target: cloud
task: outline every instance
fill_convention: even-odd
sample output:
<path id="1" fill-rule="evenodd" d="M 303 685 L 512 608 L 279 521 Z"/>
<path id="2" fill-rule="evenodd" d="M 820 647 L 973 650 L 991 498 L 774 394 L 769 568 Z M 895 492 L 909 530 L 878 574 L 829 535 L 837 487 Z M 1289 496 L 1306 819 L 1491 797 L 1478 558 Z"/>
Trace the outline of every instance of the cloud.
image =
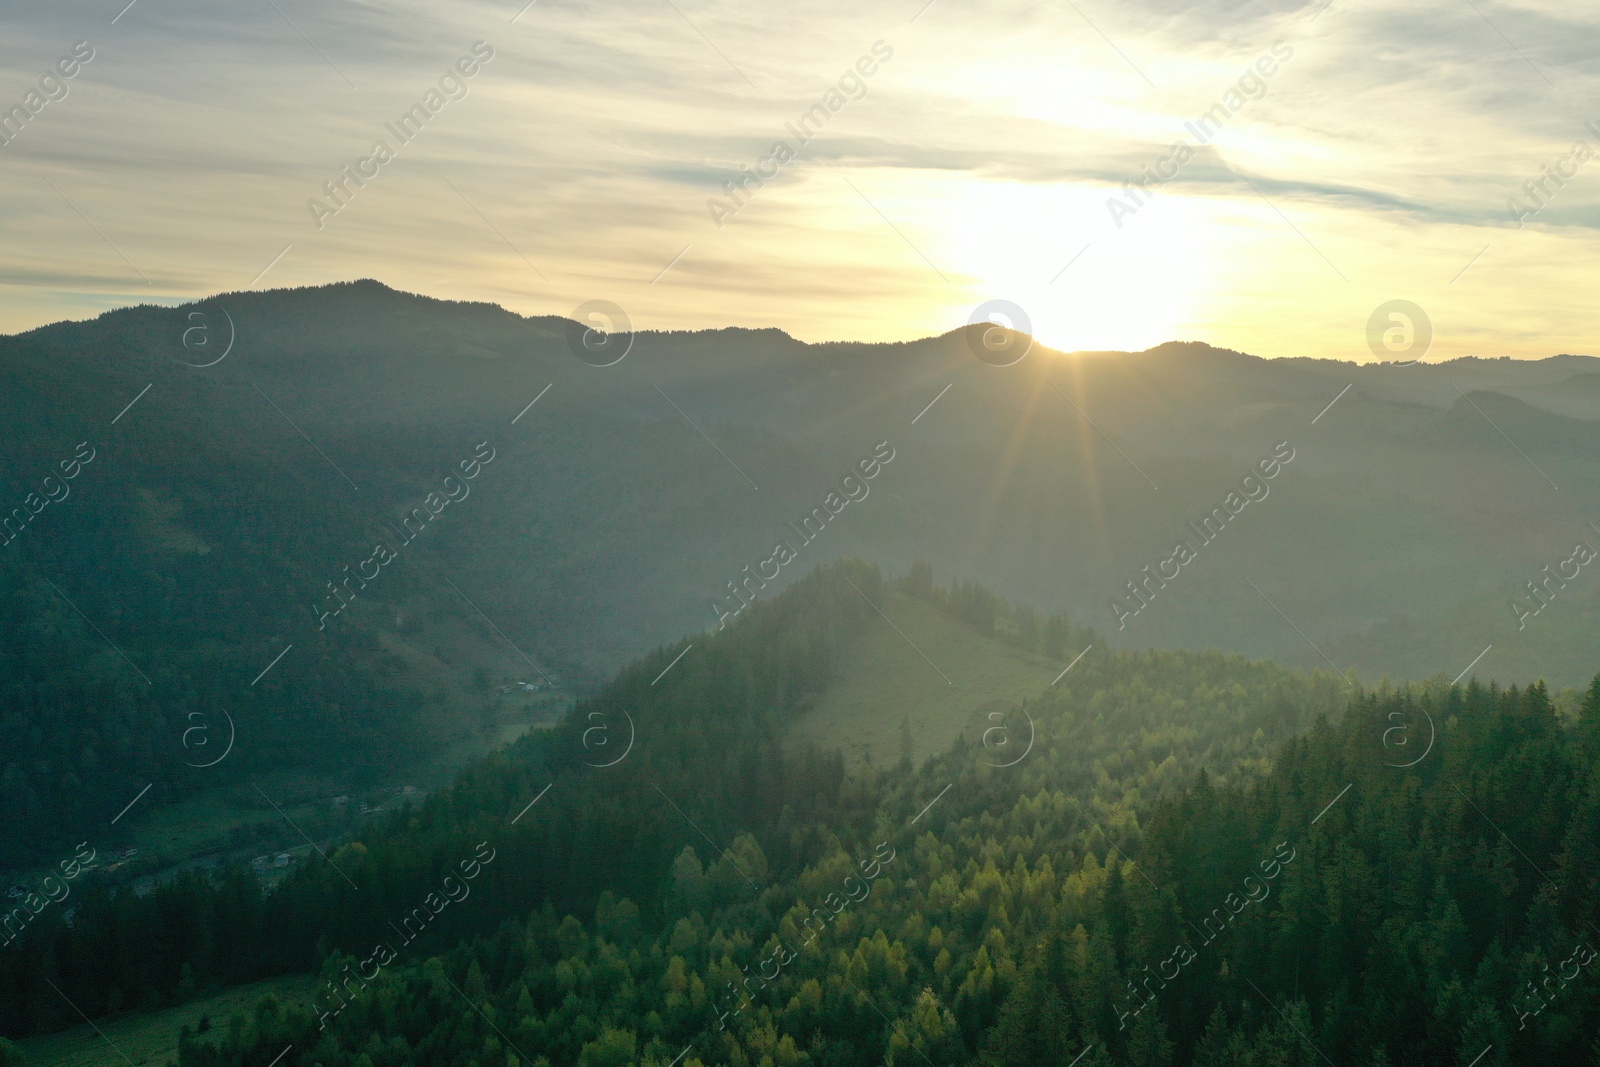
<path id="1" fill-rule="evenodd" d="M 96 299 L 180 299 L 243 286 L 288 245 L 264 286 L 368 276 L 454 298 L 498 298 L 522 313 L 560 313 L 599 295 L 638 308 L 641 326 L 779 325 L 801 336 L 921 336 L 953 325 L 998 287 L 1034 284 L 1005 265 L 1048 259 L 1047 278 L 1088 240 L 1105 284 L 1154 285 L 1137 264 L 1155 248 L 1226 262 L 1237 291 L 1157 289 L 1147 299 L 1169 309 L 1206 308 L 1205 318 L 1172 319 L 1190 337 L 1250 319 L 1245 307 L 1288 307 L 1291 271 L 1266 268 L 1256 229 L 1227 230 L 1265 208 L 1244 177 L 1310 229 L 1350 243 L 1340 257 L 1447 281 L 1484 242 L 1510 239 L 1504 201 L 1581 136 L 1600 71 L 1589 48 L 1600 14 L 1553 1 L 1449 7 L 1411 2 L 1250 0 L 957 4 L 862 5 L 835 0 L 755 10 L 723 0 L 595 2 L 465 3 L 281 0 L 234 9 L 188 0 L 140 0 L 129 10 L 72 0 L 15 11 L 0 49 L 0 102 L 16 98 L 76 39 L 92 41 L 97 59 L 0 157 L 10 195 L 0 206 L 9 239 L 0 248 L 0 330 L 76 314 Z M 1172 206 L 1151 224 L 1184 229 L 1131 236 L 1109 232 L 1103 202 L 1168 148 L 1279 39 L 1296 55 L 1159 198 Z M 306 206 L 476 41 L 490 41 L 496 57 L 454 100 L 320 231 Z M 733 222 L 717 230 L 705 206 L 880 39 L 895 55 Z M 1569 183 L 1536 223 L 1540 251 L 1553 253 L 1600 223 L 1600 163 Z M 1005 234 L 973 215 L 1020 196 L 1043 214 L 1008 213 Z M 841 182 L 850 175 L 868 182 L 899 235 Z M 1563 307 L 1566 346 L 1591 327 L 1585 315 Z M 657 286 L 649 281 L 687 245 L 694 250 Z M 1461 328 L 1493 331 L 1491 306 Z M 1210 339 L 1242 347 L 1256 326 Z M 1272 256 L 1307 255 L 1293 235 Z M 1175 269 L 1159 285 L 1189 285 Z M 940 262 L 944 285 L 921 260 Z"/>

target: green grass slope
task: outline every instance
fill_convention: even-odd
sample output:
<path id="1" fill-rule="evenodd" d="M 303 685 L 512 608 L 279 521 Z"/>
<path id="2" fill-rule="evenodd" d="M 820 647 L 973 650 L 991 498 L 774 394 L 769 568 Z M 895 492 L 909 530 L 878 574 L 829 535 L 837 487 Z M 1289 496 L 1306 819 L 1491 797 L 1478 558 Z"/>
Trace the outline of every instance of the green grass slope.
<path id="1" fill-rule="evenodd" d="M 791 723 L 788 736 L 790 744 L 813 744 L 819 749 L 839 749 L 849 758 L 866 758 L 880 765 L 900 759 L 904 726 L 909 725 L 911 756 L 916 763 L 948 748 L 958 735 L 980 744 L 983 732 L 998 721 L 987 716 L 1038 695 L 1066 665 L 983 636 L 928 601 L 894 591 L 879 605 L 885 617 L 868 629 L 843 666 L 840 678 Z"/>
<path id="2" fill-rule="evenodd" d="M 136 1067 L 160 1067 L 177 1061 L 179 1033 L 183 1026 L 195 1031 L 204 1016 L 214 1025 L 225 1027 L 233 1012 L 248 1014 L 269 994 L 286 1003 L 307 1000 L 317 982 L 314 974 L 267 980 L 233 988 L 162 1011 L 151 1013 L 134 1012 L 99 1021 L 96 1026 L 86 1025 L 17 1042 L 30 1067 L 100 1067 L 131 1062 Z"/>

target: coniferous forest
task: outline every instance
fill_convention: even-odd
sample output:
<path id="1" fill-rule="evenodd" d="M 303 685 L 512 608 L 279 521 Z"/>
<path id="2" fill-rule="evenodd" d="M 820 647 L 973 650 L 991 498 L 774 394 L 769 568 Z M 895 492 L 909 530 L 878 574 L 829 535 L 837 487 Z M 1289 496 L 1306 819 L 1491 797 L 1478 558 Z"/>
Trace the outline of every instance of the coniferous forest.
<path id="1" fill-rule="evenodd" d="M 474 764 L 447 790 L 391 815 L 266 891 L 246 871 L 177 880 L 146 895 L 87 887 L 70 926 L 46 912 L 0 960 L 5 1032 L 15 1037 L 74 1024 L 63 998 L 92 1014 L 156 1008 L 278 973 L 317 972 L 314 995 L 204 1020 L 181 1037 L 180 1065 L 320 1064 L 324 1067 L 447 1064 L 707 1065 L 1472 1063 L 1600 1063 L 1594 944 L 1600 943 L 1600 684 L 1558 700 L 1542 683 L 1358 687 L 1331 673 L 1299 673 L 1216 653 L 1111 652 L 1090 632 L 1057 621 L 1082 661 L 992 730 L 960 737 L 931 760 L 846 764 L 836 753 L 785 749 L 780 726 L 827 690 L 891 592 L 913 597 L 955 622 L 1019 641 L 1047 631 L 983 590 L 937 588 L 924 568 L 894 582 L 858 563 L 823 568 L 721 632 L 705 633 L 663 684 L 651 685 L 680 649 L 664 647 L 576 706 L 561 726 Z M 627 710 L 641 743 L 620 762 L 584 733 Z"/>

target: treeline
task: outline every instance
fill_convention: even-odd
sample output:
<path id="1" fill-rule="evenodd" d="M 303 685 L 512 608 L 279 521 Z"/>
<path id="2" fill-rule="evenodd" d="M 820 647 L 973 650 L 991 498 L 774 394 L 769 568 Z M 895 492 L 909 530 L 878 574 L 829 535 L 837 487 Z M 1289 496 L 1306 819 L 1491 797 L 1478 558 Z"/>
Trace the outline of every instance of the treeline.
<path id="1" fill-rule="evenodd" d="M 955 581 L 948 588 L 935 585 L 932 564 L 919 560 L 913 562 L 907 575 L 900 579 L 898 587 L 901 591 L 933 603 L 982 634 L 1027 651 L 1054 658 L 1071 657 L 1096 638 L 1093 630 L 1073 628 L 1065 613 L 1042 617 L 1032 607 L 1011 605 L 1001 597 L 980 585 L 965 581 Z"/>

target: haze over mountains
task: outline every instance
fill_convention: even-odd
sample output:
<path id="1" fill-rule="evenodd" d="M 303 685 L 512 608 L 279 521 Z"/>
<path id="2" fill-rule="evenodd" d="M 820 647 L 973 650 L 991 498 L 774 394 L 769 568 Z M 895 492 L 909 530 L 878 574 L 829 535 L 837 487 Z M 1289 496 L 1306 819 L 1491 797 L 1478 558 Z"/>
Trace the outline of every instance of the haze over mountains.
<path id="1" fill-rule="evenodd" d="M 725 585 L 787 538 L 809 566 L 843 554 L 901 569 L 915 557 L 1041 610 L 1068 610 L 1115 642 L 1221 648 L 1306 662 L 1317 658 L 1242 579 L 1249 577 L 1317 644 L 1350 644 L 1341 668 L 1414 675 L 1436 651 L 1438 672 L 1492 641 L 1520 660 L 1505 665 L 1573 684 L 1586 674 L 1540 644 L 1540 627 L 1519 643 L 1509 601 L 1542 566 L 1566 558 L 1600 508 L 1589 504 L 1599 472 L 1584 450 L 1599 440 L 1600 359 L 1458 360 L 1442 367 L 1260 359 L 1194 344 L 1068 358 L 1040 348 L 1009 369 L 981 365 L 956 334 L 903 345 L 804 345 L 772 330 L 638 335 L 627 358 L 608 369 L 573 359 L 564 342 L 568 322 L 433 301 L 363 284 L 229 297 L 199 308 L 225 307 L 237 325 L 237 344 L 222 363 L 202 371 L 178 363 L 189 310 L 131 309 L 89 323 L 63 324 L 5 340 L 13 469 L 42 471 L 84 437 L 104 443 L 101 481 L 137 484 L 193 511 L 198 488 L 222 476 L 206 462 L 217 450 L 261 468 L 250 494 L 262 500 L 293 501 L 312 528 L 281 530 L 349 549 L 330 558 L 281 554 L 330 578 L 485 439 L 504 456 L 438 526 L 454 574 L 479 578 L 472 599 L 549 662 L 599 680 L 648 646 L 716 622 L 712 599 L 734 603 Z M 1124 632 L 1105 602 L 1218 505 L 1244 472 L 1286 440 L 1296 458 Z M 880 441 L 889 441 L 897 460 L 870 484 L 871 496 L 805 545 L 787 523 L 797 524 Z M 1367 648 L 1359 639 L 1387 621 L 1470 614 L 1482 602 L 1484 642 Z M 148 552 L 193 559 L 182 521 L 111 512 Z M 51 539 L 70 538 L 87 516 L 139 498 L 133 485 L 82 486 Z M 187 458 L 188 470 L 145 471 L 135 451 L 153 446 Z M 286 590 L 285 615 L 310 615 L 318 588 Z M 113 429 L 106 425 L 147 381 L 152 392 Z M 548 384 L 551 391 L 513 427 L 511 419 Z M 374 589 L 368 600 L 403 600 L 402 590 Z M 1560 599 L 1590 598 L 1581 578 Z"/>
<path id="2" fill-rule="evenodd" d="M 1600 313 L 1582 280 L 1600 269 L 1600 115 L 1591 111 L 1600 9 L 1550 3 L 845 3 L 364 3 L 63 0 L 0 15 L 0 164 L 6 171 L 0 343 L 0 1067 L 1600 1067 Z"/>
<path id="3" fill-rule="evenodd" d="M 312 289 L 230 294 L 186 308 L 139 307 L 0 339 L 0 464 L 11 473 L 6 508 L 18 508 L 86 440 L 96 452 L 61 502 L 45 505 L 0 556 L 9 619 L 8 677 L 102 687 L 121 715 L 148 715 L 173 744 L 188 712 L 225 705 L 257 735 L 240 770 L 307 758 L 309 736 L 354 765 L 431 739 L 460 713 L 461 691 L 486 695 L 493 680 L 547 675 L 587 690 L 648 649 L 710 626 L 739 603 L 729 585 L 771 568 L 781 541 L 794 555 L 760 593 L 769 596 L 822 562 L 860 556 L 894 575 L 925 559 L 941 581 L 977 581 L 1017 604 L 1094 628 L 1114 646 L 1214 648 L 1362 676 L 1454 677 L 1490 645 L 1475 674 L 1579 685 L 1592 674 L 1597 581 L 1573 556 L 1577 542 L 1598 543 L 1600 360 L 1584 356 L 1400 366 L 1254 357 L 1182 342 L 1139 353 L 1031 353 L 1010 368 L 980 363 L 960 332 L 907 344 L 803 344 L 775 330 L 637 334 L 624 360 L 602 369 L 573 357 L 566 320 L 413 296 L 367 281 Z M 1136 616 L 1118 615 L 1108 603 L 1171 558 L 1180 540 L 1194 551 Z M 1291 456 L 1247 505 L 1226 502 L 1274 451 Z M 13 767 L 5 802 L 42 811 L 45 787 Z M 893 453 L 870 480 L 841 484 L 867 457 Z M 1210 542 L 1192 526 L 1217 508 L 1229 521 Z M 56 769 L 88 744 L 64 725 Z M 8 734 L 25 747 L 37 715 Z M 126 796 L 149 779 L 129 769 Z"/>
<path id="4" fill-rule="evenodd" d="M 138 891 L 109 891 L 98 877 L 73 895 L 76 922 L 47 911 L 0 960 L 0 1034 L 0 1063 L 68 1067 L 104 1062 L 104 1048 L 177 1067 L 254 1067 L 291 1054 L 299 1067 L 458 1063 L 638 1067 L 895 1067 L 914 1049 L 932 1063 L 1011 1067 L 1078 1062 L 1101 1067 L 1262 1067 L 1294 1063 L 1464 1063 L 1496 1046 L 1505 1064 L 1585 1063 L 1597 1019 L 1585 937 L 1568 931 L 1592 924 L 1600 838 L 1600 684 L 1558 709 L 1545 685 L 1428 684 L 1358 691 L 1330 672 L 1301 672 L 1213 652 L 1088 650 L 1046 684 L 1025 638 L 1043 636 L 1046 658 L 1089 638 L 1052 620 L 1040 629 L 972 587 L 938 588 L 922 566 L 893 584 L 859 560 L 820 568 L 689 650 L 661 649 L 626 668 L 564 720 L 464 769 L 450 788 L 355 828 L 348 837 L 268 886 L 239 866 Z M 850 761 L 837 748 L 788 744 L 794 730 L 844 700 L 864 722 L 909 713 L 899 761 Z M 936 713 L 935 657 L 963 684 L 981 678 L 990 693 L 1033 682 L 1035 696 L 982 713 L 963 741 L 959 706 Z M 616 758 L 590 739 L 626 711 L 641 743 Z M 1397 726 L 1441 725 L 1420 759 L 1393 740 Z M 1555 944 L 1565 954 L 1548 1000 L 1528 993 Z M 910 750 L 931 728 L 947 743 L 919 765 Z M 917 641 L 878 643 L 888 617 Z"/>
<path id="5" fill-rule="evenodd" d="M 1296 1062 L 1467 1062 L 1498 1046 L 1504 1063 L 1578 1062 L 1596 1030 L 1592 996 L 1530 1002 L 1520 990 L 1598 921 L 1600 678 L 1574 693 L 1594 668 L 1597 364 L 1587 356 L 1402 366 L 1259 358 L 1185 342 L 1136 353 L 1031 352 L 1007 367 L 976 328 L 905 344 L 803 344 L 776 330 L 586 336 L 577 322 L 424 299 L 370 281 L 125 310 L 0 340 L 0 468 L 11 473 L 0 554 L 0 863 L 14 881 L 0 968 L 0 1065 L 97 1062 L 105 1047 L 184 1067 L 400 1067 L 422 1063 L 874 1067 L 912 1061 L 1019 1067 L 1058 1062 L 1209 1067 Z M 737 983 L 783 956 L 769 998 Z"/>

